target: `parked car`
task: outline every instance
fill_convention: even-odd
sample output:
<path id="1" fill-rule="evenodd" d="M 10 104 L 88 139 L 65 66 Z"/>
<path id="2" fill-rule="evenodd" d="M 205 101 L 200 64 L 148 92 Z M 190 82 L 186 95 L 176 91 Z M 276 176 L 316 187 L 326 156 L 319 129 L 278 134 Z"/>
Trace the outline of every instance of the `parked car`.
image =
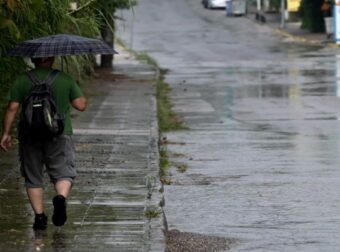
<path id="1" fill-rule="evenodd" d="M 209 9 L 220 8 L 225 8 L 226 6 L 226 0 L 202 0 L 202 3 L 204 7 Z"/>

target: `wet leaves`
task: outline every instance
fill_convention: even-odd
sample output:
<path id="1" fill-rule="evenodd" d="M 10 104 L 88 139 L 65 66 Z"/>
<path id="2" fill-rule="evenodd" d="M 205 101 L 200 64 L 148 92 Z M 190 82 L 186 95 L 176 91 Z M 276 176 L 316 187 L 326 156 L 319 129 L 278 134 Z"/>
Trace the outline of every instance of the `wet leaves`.
<path id="1" fill-rule="evenodd" d="M 183 163 L 174 163 L 173 165 L 176 167 L 177 171 L 181 173 L 185 173 L 187 171 L 188 167 L 188 165 Z"/>
<path id="2" fill-rule="evenodd" d="M 170 230 L 165 233 L 166 237 L 167 251 L 172 252 L 178 252 L 182 251 L 191 252 L 213 252 L 222 251 L 230 249 L 230 245 L 234 242 L 234 240 L 221 237 L 204 235 L 200 234 L 185 232 L 181 232 L 178 230 Z"/>

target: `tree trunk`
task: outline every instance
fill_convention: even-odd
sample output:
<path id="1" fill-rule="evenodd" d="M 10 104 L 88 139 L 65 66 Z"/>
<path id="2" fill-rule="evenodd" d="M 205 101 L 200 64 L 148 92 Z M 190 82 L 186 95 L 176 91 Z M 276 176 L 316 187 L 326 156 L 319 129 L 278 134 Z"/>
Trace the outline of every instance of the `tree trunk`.
<path id="1" fill-rule="evenodd" d="M 114 39 L 114 35 L 110 28 L 107 26 L 106 26 L 101 29 L 101 34 L 104 41 L 111 47 L 113 47 Z M 113 55 L 101 55 L 101 62 L 100 67 L 103 68 L 112 68 L 113 66 Z"/>

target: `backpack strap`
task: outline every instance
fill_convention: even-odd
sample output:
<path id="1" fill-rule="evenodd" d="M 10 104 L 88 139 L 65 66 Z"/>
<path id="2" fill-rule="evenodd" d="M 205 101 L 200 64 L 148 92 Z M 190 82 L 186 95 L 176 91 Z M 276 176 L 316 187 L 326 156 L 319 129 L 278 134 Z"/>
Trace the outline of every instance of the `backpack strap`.
<path id="1" fill-rule="evenodd" d="M 33 84 L 34 85 L 39 85 L 44 82 L 45 83 L 50 86 L 54 81 L 56 79 L 60 72 L 59 70 L 53 69 L 48 75 L 44 81 L 39 80 L 36 75 L 33 71 L 30 71 L 26 72 L 27 75 Z"/>
<path id="2" fill-rule="evenodd" d="M 51 86 L 55 80 L 58 76 L 60 72 L 59 70 L 53 69 L 55 70 L 51 70 L 53 71 L 49 73 L 44 82 L 48 85 Z"/>
<path id="3" fill-rule="evenodd" d="M 41 81 L 37 78 L 36 74 L 32 71 L 27 71 L 26 73 L 29 78 L 31 81 L 33 85 L 40 85 L 41 83 Z"/>

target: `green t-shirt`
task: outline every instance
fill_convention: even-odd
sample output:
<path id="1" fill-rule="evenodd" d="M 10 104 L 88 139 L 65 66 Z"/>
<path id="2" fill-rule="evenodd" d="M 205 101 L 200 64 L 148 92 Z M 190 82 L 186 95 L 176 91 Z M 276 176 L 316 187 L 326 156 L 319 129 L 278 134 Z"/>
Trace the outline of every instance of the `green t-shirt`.
<path id="1" fill-rule="evenodd" d="M 61 71 L 55 80 L 52 85 L 53 96 L 55 100 L 57 108 L 60 114 L 64 116 L 65 122 L 64 134 L 68 135 L 72 135 L 73 132 L 72 127 L 70 112 L 70 103 L 75 99 L 83 96 L 83 94 L 79 87 L 72 78 L 72 77 L 62 72 Z M 10 101 L 14 101 L 22 104 L 29 93 L 32 86 L 32 84 L 26 73 L 18 77 L 15 83 L 12 87 L 10 91 Z M 33 70 L 39 80 L 44 80 L 51 71 L 50 69 L 38 68 Z"/>

